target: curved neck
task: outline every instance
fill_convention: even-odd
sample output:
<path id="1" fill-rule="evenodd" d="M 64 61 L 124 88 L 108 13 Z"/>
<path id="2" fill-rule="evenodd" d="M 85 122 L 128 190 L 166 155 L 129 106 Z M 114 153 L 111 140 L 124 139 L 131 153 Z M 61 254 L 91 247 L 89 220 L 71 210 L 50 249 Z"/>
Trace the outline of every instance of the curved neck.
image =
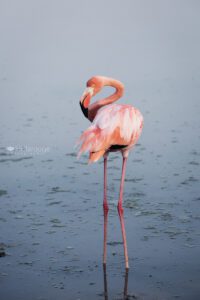
<path id="1" fill-rule="evenodd" d="M 120 81 L 110 78 L 104 77 L 104 86 L 110 86 L 115 88 L 116 90 L 113 94 L 107 97 L 97 101 L 97 103 L 100 103 L 101 105 L 102 106 L 110 104 L 116 101 L 123 96 L 124 90 L 124 86 Z"/>
<path id="2" fill-rule="evenodd" d="M 98 100 L 94 103 L 90 105 L 89 106 L 88 115 L 88 119 L 92 122 L 95 117 L 97 112 L 100 108 L 104 106 L 112 103 L 116 101 L 123 96 L 124 90 L 124 86 L 120 81 L 110 78 L 106 77 L 102 77 L 103 82 L 103 86 L 110 86 L 115 88 L 116 90 L 113 94 L 105 98 Z"/>

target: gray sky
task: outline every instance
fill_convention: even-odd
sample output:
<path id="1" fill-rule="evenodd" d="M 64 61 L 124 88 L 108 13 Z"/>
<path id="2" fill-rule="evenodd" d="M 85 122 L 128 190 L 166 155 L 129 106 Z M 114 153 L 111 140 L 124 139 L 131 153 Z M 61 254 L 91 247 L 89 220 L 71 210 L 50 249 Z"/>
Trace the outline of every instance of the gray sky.
<path id="1" fill-rule="evenodd" d="M 0 0 L 0 55 L 1 77 L 20 83 L 29 84 L 33 81 L 37 85 L 61 85 L 77 86 L 84 83 L 91 75 L 100 74 L 116 77 L 127 83 L 148 78 L 152 80 L 171 78 L 180 78 L 199 74 L 200 62 L 199 58 L 200 48 L 199 37 L 200 29 L 200 1 L 191 0 L 145 0 L 128 0 L 122 1 L 116 0 L 102 1 L 92 0 L 76 0 L 72 1 L 62 0 L 55 1 L 49 0 L 20 0 L 16 1 L 12 0 Z"/>

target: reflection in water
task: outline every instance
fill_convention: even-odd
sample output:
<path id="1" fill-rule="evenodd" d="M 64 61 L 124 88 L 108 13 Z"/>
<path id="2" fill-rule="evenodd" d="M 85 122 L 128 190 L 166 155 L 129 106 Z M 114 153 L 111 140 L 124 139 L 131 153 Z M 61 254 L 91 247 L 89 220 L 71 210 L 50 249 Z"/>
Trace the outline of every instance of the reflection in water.
<path id="1" fill-rule="evenodd" d="M 124 289 L 123 292 L 123 300 L 129 299 L 128 298 L 128 279 L 129 269 L 126 268 L 125 271 Z M 108 288 L 107 279 L 106 264 L 103 264 L 104 280 L 104 296 L 105 300 L 106 300 L 110 299 L 108 297 Z"/>
<path id="2" fill-rule="evenodd" d="M 104 278 L 104 294 L 105 300 L 108 300 L 108 294 L 107 281 L 106 266 L 106 264 L 103 264 Z"/>
<path id="3" fill-rule="evenodd" d="M 125 270 L 125 274 L 124 289 L 124 299 L 127 299 L 128 295 L 128 279 L 129 269 L 127 269 Z"/>

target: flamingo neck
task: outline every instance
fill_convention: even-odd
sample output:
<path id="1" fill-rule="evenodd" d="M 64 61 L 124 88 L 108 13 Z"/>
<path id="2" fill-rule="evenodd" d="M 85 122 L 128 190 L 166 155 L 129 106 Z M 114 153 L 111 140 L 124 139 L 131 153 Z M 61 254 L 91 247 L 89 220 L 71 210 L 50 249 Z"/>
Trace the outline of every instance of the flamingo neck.
<path id="1" fill-rule="evenodd" d="M 109 96 L 98 101 L 101 105 L 102 106 L 104 106 L 112 103 L 116 101 L 123 96 L 124 90 L 124 86 L 120 81 L 110 78 L 106 78 L 105 76 L 104 81 L 104 86 L 110 86 L 115 88 L 116 90 L 113 94 Z"/>
<path id="2" fill-rule="evenodd" d="M 124 90 L 124 85 L 119 81 L 111 78 L 103 77 L 102 78 L 103 82 L 103 86 L 110 86 L 115 88 L 116 90 L 114 93 L 107 97 L 99 100 L 89 106 L 88 117 L 88 118 L 92 122 L 95 117 L 97 113 L 100 108 L 106 105 L 111 104 L 116 101 L 123 96 Z"/>

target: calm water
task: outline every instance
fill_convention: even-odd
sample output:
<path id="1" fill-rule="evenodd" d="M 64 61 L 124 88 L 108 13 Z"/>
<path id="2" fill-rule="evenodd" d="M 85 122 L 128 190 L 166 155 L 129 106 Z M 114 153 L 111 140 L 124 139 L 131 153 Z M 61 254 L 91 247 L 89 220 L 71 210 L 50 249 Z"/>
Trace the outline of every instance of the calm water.
<path id="1" fill-rule="evenodd" d="M 87 165 L 87 156 L 77 160 L 73 145 L 83 129 L 89 124 L 80 112 L 77 99 L 71 98 L 67 100 L 73 111 L 66 109 L 66 100 L 64 96 L 49 96 L 48 111 L 45 103 L 32 99 L 32 107 L 26 112 L 25 102 L 20 109 L 13 103 L 6 104 L 15 127 L 9 126 L 9 122 L 1 124 L 2 131 L 6 133 L 1 140 L 1 218 L 1 240 L 7 256 L 1 257 L 0 288 L 1 299 L 89 299 L 102 299 L 104 294 L 102 261 L 103 221 L 102 201 L 103 169 L 102 161 L 92 165 Z M 199 294 L 199 249 L 200 245 L 199 234 L 199 165 L 200 161 L 199 142 L 199 117 L 200 109 L 198 101 L 190 102 L 190 109 L 193 113 L 188 113 L 188 106 L 184 104 L 180 91 L 172 91 L 169 80 L 160 84 L 160 91 L 147 90 L 149 97 L 136 101 L 137 107 L 143 112 L 145 123 L 143 134 L 138 144 L 132 152 L 129 159 L 126 178 L 124 198 L 125 216 L 130 262 L 130 269 L 128 281 L 128 294 L 139 299 L 197 299 Z M 108 169 L 109 181 L 108 193 L 110 206 L 108 234 L 108 253 L 107 276 L 108 292 L 110 299 L 122 299 L 124 285 L 124 261 L 121 234 L 116 205 L 118 198 L 121 163 L 120 154 L 110 154 Z M 193 86 L 193 92 L 199 93 L 198 89 Z M 160 115 L 154 112 L 159 109 Z M 129 98 L 125 102 L 132 103 Z"/>
<path id="2" fill-rule="evenodd" d="M 0 92 L 0 250 L 7 255 L 0 257 L 0 296 L 1 300 L 106 299 L 123 299 L 124 287 L 128 284 L 127 291 L 128 299 L 176 299 L 195 300 L 200 298 L 199 274 L 200 222 L 199 204 L 200 200 L 200 117 L 200 84 L 199 79 L 200 71 L 197 32 L 198 34 L 197 2 L 191 1 L 191 6 L 185 2 L 180 11 L 177 2 L 173 11 L 166 5 L 162 8 L 157 1 L 135 3 L 133 17 L 130 3 L 122 9 L 117 1 L 115 12 L 117 17 L 110 24 L 110 16 L 113 10 L 111 3 L 104 14 L 104 8 L 98 8 L 101 14 L 93 14 L 96 5 L 84 7 L 78 12 L 74 3 L 67 6 L 64 1 L 48 6 L 46 1 L 38 7 L 33 2 L 20 1 L 9 8 L 3 4 L 2 15 L 0 61 L 1 65 Z M 129 156 L 126 176 L 124 198 L 124 210 L 130 265 L 127 284 L 125 276 L 123 249 L 117 206 L 122 161 L 119 153 L 110 154 L 108 165 L 108 198 L 110 206 L 108 224 L 108 252 L 106 277 L 102 265 L 103 237 L 103 161 L 88 166 L 86 155 L 77 160 L 74 145 L 81 133 L 89 124 L 82 114 L 78 102 L 86 80 L 94 74 L 112 76 L 125 81 L 126 95 L 118 102 L 131 104 L 139 108 L 144 117 L 144 129 L 138 144 Z M 97 49 L 104 40 L 111 46 L 107 51 Z M 151 18 L 151 4 L 157 18 Z M 123 41 L 118 48 L 117 35 Z M 103 94 L 108 94 L 112 92 L 108 87 Z M 108 29 L 101 35 L 102 27 Z M 184 23 L 184 35 L 180 34 Z M 119 23 L 121 14 L 124 21 Z M 91 28 L 91 22 L 95 22 L 95 26 Z M 100 16 L 104 15 L 103 25 Z M 95 43 L 89 43 L 93 37 Z M 172 16 L 169 22 L 168 13 Z"/>

